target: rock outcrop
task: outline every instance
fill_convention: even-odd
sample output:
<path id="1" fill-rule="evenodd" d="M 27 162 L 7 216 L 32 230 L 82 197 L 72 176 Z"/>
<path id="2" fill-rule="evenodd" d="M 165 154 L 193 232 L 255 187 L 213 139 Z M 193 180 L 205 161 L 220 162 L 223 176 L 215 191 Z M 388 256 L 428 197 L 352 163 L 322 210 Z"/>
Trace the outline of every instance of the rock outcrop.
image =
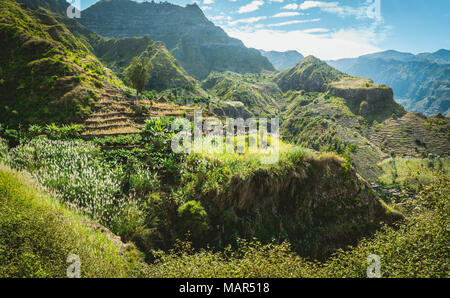
<path id="1" fill-rule="evenodd" d="M 102 0 L 82 12 L 81 23 L 101 36 L 121 38 L 128 37 L 141 37 L 147 34 L 153 41 L 162 41 L 187 72 L 198 79 L 204 79 L 211 71 L 222 71 L 229 70 L 240 73 L 251 72 L 256 73 L 265 70 L 274 70 L 272 64 L 255 49 L 246 48 L 241 41 L 230 37 L 221 29 L 207 19 L 197 4 L 189 5 L 183 7 L 167 3 L 161 3 L 149 2 L 139 3 L 129 0 Z"/>

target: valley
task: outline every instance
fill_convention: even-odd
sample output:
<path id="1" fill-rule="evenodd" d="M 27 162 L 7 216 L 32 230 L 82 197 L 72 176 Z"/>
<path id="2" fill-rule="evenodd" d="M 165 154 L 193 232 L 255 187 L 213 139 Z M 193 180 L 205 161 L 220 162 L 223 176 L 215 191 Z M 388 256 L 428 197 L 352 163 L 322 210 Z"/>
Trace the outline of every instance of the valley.
<path id="1" fill-rule="evenodd" d="M 69 19 L 64 13 L 69 4 L 64 0 L 4 0 L 0 2 L 0 39 L 5 44 L 0 53 L 0 277 L 65 277 L 69 252 L 82 258 L 81 277 L 211 278 L 235 278 L 366 277 L 366 256 L 376 253 L 382 257 L 383 277 L 448 277 L 448 259 L 450 122 L 446 108 L 447 52 L 409 56 L 390 52 L 352 60 L 324 62 L 312 55 L 305 57 L 298 52 L 259 51 L 248 47 L 208 19 L 197 3 L 183 6 L 167 3 L 102 0 L 83 10 L 81 19 Z M 405 88 L 404 93 L 398 93 L 399 69 L 417 72 L 423 68 L 420 91 Z M 201 141 L 182 151 L 173 150 L 175 135 L 186 135 L 189 141 L 193 134 Z M 250 119 L 241 132 L 233 125 L 231 139 L 222 135 L 229 122 Z M 405 107 L 395 101 L 396 95 L 410 97 L 418 95 Z M 272 119 L 279 121 L 279 130 L 263 123 Z M 371 74 L 360 70 L 359 66 L 369 61 Z M 261 150 L 266 142 L 270 150 L 252 151 L 252 143 Z M 197 113 L 202 112 L 203 119 L 196 123 Z M 275 154 L 277 159 L 267 161 L 267 156 Z"/>

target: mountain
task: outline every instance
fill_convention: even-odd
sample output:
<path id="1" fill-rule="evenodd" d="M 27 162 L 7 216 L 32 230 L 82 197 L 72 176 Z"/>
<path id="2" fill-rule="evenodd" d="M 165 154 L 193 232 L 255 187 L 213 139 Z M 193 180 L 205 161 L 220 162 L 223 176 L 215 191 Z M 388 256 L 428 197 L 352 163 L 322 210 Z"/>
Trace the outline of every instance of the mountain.
<path id="1" fill-rule="evenodd" d="M 28 7 L 35 10 L 41 8 L 47 9 L 47 10 L 55 12 L 62 14 L 65 14 L 69 5 L 71 5 L 65 0 L 18 0 L 16 1 L 24 4 Z"/>
<path id="2" fill-rule="evenodd" d="M 261 54 L 269 59 L 269 60 L 275 68 L 275 69 L 280 71 L 294 66 L 295 65 L 304 58 L 304 56 L 295 50 L 282 52 L 276 51 L 269 51 L 259 50 Z"/>
<path id="3" fill-rule="evenodd" d="M 432 115 L 441 113 L 450 117 L 450 51 L 445 50 L 441 50 L 434 53 L 426 53 L 415 55 L 407 53 L 402 53 L 392 50 L 349 59 L 342 59 L 334 61 L 327 61 L 330 65 L 350 75 L 368 77 L 372 78 L 376 83 L 388 85 L 393 88 L 396 101 L 403 105 L 407 110 L 415 112 L 420 112 L 426 115 Z"/>
<path id="4" fill-rule="evenodd" d="M 168 49 L 188 73 L 198 79 L 205 79 L 212 71 L 224 71 L 228 70 L 240 73 L 258 73 L 264 70 L 274 70 L 272 64 L 255 49 L 246 48 L 241 41 L 230 37 L 221 29 L 207 19 L 197 4 L 188 5 L 183 7 L 165 2 L 161 3 L 149 2 L 139 3 L 129 0 L 102 0 L 83 11 L 79 20 L 83 25 L 102 36 L 119 38 L 148 36 L 155 41 L 162 41 Z"/>
<path id="5" fill-rule="evenodd" d="M 41 9 L 46 6 L 54 13 L 46 12 L 50 14 L 59 22 L 64 24 L 71 32 L 76 37 L 85 44 L 88 49 L 106 66 L 111 69 L 117 74 L 119 78 L 124 79 L 124 70 L 130 64 L 132 59 L 137 56 L 142 57 L 146 56 L 150 58 L 153 67 L 150 71 L 150 78 L 145 87 L 146 90 L 170 93 L 175 90 L 178 95 L 195 98 L 203 98 L 208 95 L 202 90 L 197 81 L 186 73 L 177 60 L 171 55 L 162 42 L 154 42 L 148 36 L 127 38 L 105 38 L 91 31 L 74 19 L 67 19 L 64 8 L 62 14 L 59 8 L 69 5 L 63 0 L 54 1 L 52 0 L 42 0 L 35 3 L 29 0 L 17 0 L 34 9 Z"/>
<path id="6" fill-rule="evenodd" d="M 374 120 L 381 121 L 389 117 L 393 114 L 400 114 L 404 112 L 402 108 L 394 102 L 392 89 L 384 85 L 380 85 L 374 84 L 372 80 L 368 79 L 350 76 L 331 67 L 326 63 L 312 56 L 308 56 L 293 67 L 285 70 L 277 74 L 273 80 L 284 92 L 288 91 L 327 92 L 335 96 L 345 99 L 348 106 L 354 114 L 363 116 L 371 121 Z"/>
<path id="7" fill-rule="evenodd" d="M 326 91 L 329 83 L 341 80 L 342 78 L 346 77 L 346 75 L 329 66 L 324 62 L 312 56 L 308 56 L 294 66 L 277 74 L 274 80 L 283 91 L 292 90 L 304 90 L 310 92 L 322 92 Z"/>
<path id="8" fill-rule="evenodd" d="M 286 93 L 277 101 L 282 118 L 281 133 L 285 141 L 324 152 L 335 152 L 346 157 L 363 177 L 373 181 L 380 174 L 380 169 L 377 165 L 389 156 L 396 155 L 422 156 L 431 153 L 439 155 L 446 155 L 450 146 L 448 131 L 450 124 L 449 118 L 427 118 L 418 114 L 408 113 L 394 101 L 392 89 L 388 86 L 375 84 L 372 80 L 348 75 L 337 70 L 313 56 L 309 56 L 293 67 L 276 74 L 272 80 Z"/>
<path id="9" fill-rule="evenodd" d="M 440 64 L 450 64 L 450 52 L 449 50 L 441 49 L 434 53 L 422 53 L 417 55 L 418 58 L 420 59 L 424 59 Z"/>
<path id="10" fill-rule="evenodd" d="M 90 52 L 88 48 L 69 31 L 66 26 L 58 21 L 43 10 L 32 10 L 23 5 L 11 0 L 0 1 L 0 39 L 3 44 L 0 54 L 0 118 L 4 124 L 14 127 L 31 123 L 38 124 L 57 122 L 67 123 L 80 121 L 87 116 L 96 105 L 96 101 L 104 92 L 106 86 L 110 89 L 116 89 L 124 84 Z"/>
<path id="11" fill-rule="evenodd" d="M 228 72 L 222 73 L 211 73 L 202 83 L 202 87 L 219 99 L 219 103 L 215 103 L 214 113 L 219 115 L 237 118 L 241 117 L 245 119 L 254 116 L 275 117 L 279 112 L 277 100 L 282 97 L 282 92 L 278 86 L 267 76 L 263 74 L 240 74 Z"/>

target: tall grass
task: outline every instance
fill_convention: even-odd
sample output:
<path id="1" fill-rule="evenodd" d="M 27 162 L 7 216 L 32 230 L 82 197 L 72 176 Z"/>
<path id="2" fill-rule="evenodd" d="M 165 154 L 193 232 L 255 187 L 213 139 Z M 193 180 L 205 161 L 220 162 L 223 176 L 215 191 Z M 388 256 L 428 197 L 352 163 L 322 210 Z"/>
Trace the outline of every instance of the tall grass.
<path id="1" fill-rule="evenodd" d="M 69 254 L 77 254 L 81 261 L 81 277 L 141 277 L 146 276 L 146 266 L 140 259 L 138 251 L 132 246 L 117 242 L 111 234 L 100 231 L 96 231 L 91 227 L 96 225 L 91 223 L 89 219 L 65 208 L 57 199 L 48 195 L 37 182 L 24 173 L 18 173 L 0 163 L 0 277 L 66 277 L 66 271 L 70 263 L 65 262 Z"/>
<path id="2" fill-rule="evenodd" d="M 119 165 L 102 162 L 97 156 L 100 150 L 93 145 L 78 141 L 55 141 L 43 139 L 35 139 L 27 143 L 10 150 L 7 163 L 12 167 L 19 170 L 25 170 L 33 174 L 42 185 L 57 190 L 61 200 L 67 204 L 74 206 L 100 223 L 108 227 L 117 233 L 121 233 L 130 224 L 130 220 L 138 226 L 143 217 L 138 199 L 123 193 L 122 188 L 124 176 L 124 169 Z M 138 168 L 137 174 L 127 177 L 132 190 L 145 187 L 145 182 L 153 177 Z"/>

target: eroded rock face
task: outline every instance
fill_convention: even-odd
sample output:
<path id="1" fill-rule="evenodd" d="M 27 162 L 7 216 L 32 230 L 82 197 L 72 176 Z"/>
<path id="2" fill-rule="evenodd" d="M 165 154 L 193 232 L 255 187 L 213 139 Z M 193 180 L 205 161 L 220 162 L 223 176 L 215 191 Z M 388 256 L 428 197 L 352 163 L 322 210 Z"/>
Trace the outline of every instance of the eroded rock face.
<path id="1" fill-rule="evenodd" d="M 246 176 L 239 174 L 234 175 L 228 184 L 223 186 L 223 192 L 199 194 L 198 198 L 209 214 L 212 226 L 220 226 L 220 236 L 213 230 L 210 236 L 220 237 L 222 243 L 233 243 L 233 236 L 248 239 L 255 237 L 263 242 L 269 242 L 273 239 L 279 240 L 288 240 L 300 255 L 318 259 L 324 259 L 338 249 L 353 245 L 362 237 L 367 237 L 381 226 L 383 222 L 389 224 L 402 219 L 402 215 L 390 209 L 380 201 L 368 183 L 359 176 L 354 169 L 348 167 L 338 158 L 331 156 L 323 156 L 319 158 L 298 161 L 290 165 L 282 164 L 277 165 L 275 174 L 272 168 L 261 168 Z"/>
<path id="2" fill-rule="evenodd" d="M 338 88 L 331 86 L 329 90 L 334 95 L 346 99 L 348 105 L 355 113 L 363 116 L 367 116 L 372 114 L 383 113 L 388 109 L 392 109 L 394 103 L 393 96 L 393 92 L 391 88 L 382 87 L 364 88 Z"/>
<path id="3" fill-rule="evenodd" d="M 154 41 L 162 41 L 187 72 L 198 79 L 204 79 L 210 72 L 229 70 L 236 72 L 259 72 L 263 70 L 274 70 L 272 64 L 256 50 L 246 48 L 240 40 L 230 38 L 221 28 L 217 27 L 207 19 L 199 7 L 195 4 L 183 7 L 166 3 L 159 4 L 152 2 L 139 3 L 128 0 L 110 0 L 108 1 L 101 1 L 82 12 L 81 23 L 98 34 L 108 37 L 135 37 L 147 35 Z"/>

